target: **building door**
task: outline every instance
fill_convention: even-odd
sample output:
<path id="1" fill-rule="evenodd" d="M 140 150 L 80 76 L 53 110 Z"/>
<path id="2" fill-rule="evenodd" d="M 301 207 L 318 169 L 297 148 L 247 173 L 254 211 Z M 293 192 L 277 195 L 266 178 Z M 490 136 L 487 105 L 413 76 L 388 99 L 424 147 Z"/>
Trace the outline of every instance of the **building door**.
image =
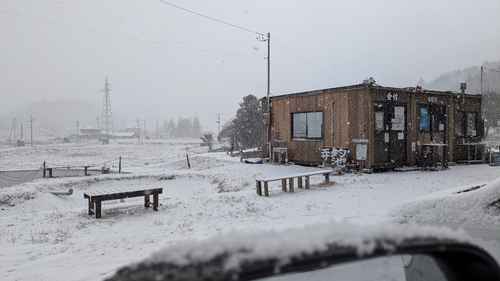
<path id="1" fill-rule="evenodd" d="M 374 163 L 378 166 L 396 167 L 405 165 L 407 161 L 407 132 L 406 128 L 407 110 L 406 104 L 394 102 L 374 102 L 374 121 Z"/>

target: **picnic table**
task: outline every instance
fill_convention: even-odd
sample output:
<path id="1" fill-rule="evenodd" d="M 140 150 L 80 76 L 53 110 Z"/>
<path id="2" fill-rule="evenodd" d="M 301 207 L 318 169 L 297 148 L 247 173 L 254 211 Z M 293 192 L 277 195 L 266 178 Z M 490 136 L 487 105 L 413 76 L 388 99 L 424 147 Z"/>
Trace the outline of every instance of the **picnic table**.
<path id="1" fill-rule="evenodd" d="M 303 183 L 302 178 L 305 178 L 305 188 L 308 189 L 310 188 L 310 176 L 317 175 L 324 175 L 325 179 L 325 182 L 329 182 L 329 174 L 335 171 L 331 169 L 325 169 L 323 170 L 315 171 L 295 174 L 275 177 L 264 178 L 260 178 L 256 179 L 256 187 L 257 193 L 260 197 L 262 194 L 262 185 L 264 188 L 264 195 L 269 197 L 268 186 L 268 182 L 281 180 L 282 184 L 282 190 L 287 192 L 287 181 L 288 183 L 290 192 L 294 192 L 294 179 L 297 179 L 298 188 L 303 188 Z"/>
<path id="2" fill-rule="evenodd" d="M 158 200 L 159 194 L 162 194 L 162 188 L 145 188 L 123 187 L 117 188 L 111 188 L 103 190 L 99 190 L 89 191 L 84 192 L 84 199 L 88 199 L 88 215 L 95 215 L 96 218 L 101 218 L 101 202 L 103 201 L 121 199 L 127 198 L 144 196 L 144 206 L 148 209 L 150 206 L 150 196 L 153 195 L 153 210 L 158 212 Z"/>

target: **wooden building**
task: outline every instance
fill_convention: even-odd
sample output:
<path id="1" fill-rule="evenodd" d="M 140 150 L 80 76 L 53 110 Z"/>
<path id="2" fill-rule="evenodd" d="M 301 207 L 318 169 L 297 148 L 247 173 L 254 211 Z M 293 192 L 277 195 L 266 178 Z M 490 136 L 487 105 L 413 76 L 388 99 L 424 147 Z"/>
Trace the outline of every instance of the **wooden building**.
<path id="1" fill-rule="evenodd" d="M 359 164 L 368 169 L 390 169 L 400 167 L 422 166 L 439 163 L 445 165 L 449 162 L 469 161 L 481 161 L 483 131 L 481 111 L 481 96 L 465 94 L 465 83 L 461 93 L 423 90 L 419 87 L 413 88 L 396 88 L 379 86 L 368 80 L 363 84 L 269 97 L 269 112 L 266 98 L 262 99 L 263 121 L 263 135 L 262 146 L 266 157 L 277 158 L 277 154 L 288 161 L 296 163 L 313 165 L 330 162 L 334 165 L 342 166 L 348 163 Z"/>

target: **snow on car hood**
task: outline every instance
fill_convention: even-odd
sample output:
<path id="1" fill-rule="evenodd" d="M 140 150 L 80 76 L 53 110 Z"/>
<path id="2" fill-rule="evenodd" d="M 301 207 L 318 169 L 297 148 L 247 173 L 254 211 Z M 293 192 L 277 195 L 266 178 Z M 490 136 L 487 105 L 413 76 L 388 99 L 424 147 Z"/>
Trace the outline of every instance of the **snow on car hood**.
<path id="1" fill-rule="evenodd" d="M 282 231 L 268 230 L 245 232 L 233 231 L 213 237 L 203 241 L 190 240 L 177 243 L 166 248 L 154 254 L 143 263 L 151 265 L 161 263 L 171 264 L 179 266 L 186 266 L 192 264 L 197 264 L 224 257 L 223 270 L 237 270 L 245 262 L 274 259 L 279 266 L 286 265 L 292 258 L 328 250 L 333 245 L 340 248 L 349 248 L 354 249 L 357 255 L 361 256 L 370 254 L 377 249 L 383 248 L 387 251 L 393 251 L 400 243 L 416 240 L 433 239 L 462 242 L 471 242 L 463 230 L 455 231 L 445 227 L 421 226 L 414 224 L 403 225 L 393 224 L 365 227 L 356 226 L 346 223 L 331 222 L 329 223 L 317 224 L 305 227 L 287 229 Z"/>
<path id="2" fill-rule="evenodd" d="M 403 202 L 392 209 L 389 214 L 394 217 L 397 222 L 404 223 L 412 221 L 421 223 L 459 225 L 485 227 L 500 227 L 500 210 L 498 207 L 500 196 L 500 177 L 490 182 L 453 188 L 429 194 L 409 200 Z M 491 205 L 496 202 L 495 206 Z"/>

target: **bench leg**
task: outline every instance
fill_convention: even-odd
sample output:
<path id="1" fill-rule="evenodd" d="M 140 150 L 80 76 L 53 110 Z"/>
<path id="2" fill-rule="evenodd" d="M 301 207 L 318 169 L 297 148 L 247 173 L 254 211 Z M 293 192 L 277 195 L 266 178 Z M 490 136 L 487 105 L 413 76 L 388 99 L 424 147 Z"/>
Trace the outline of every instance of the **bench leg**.
<path id="1" fill-rule="evenodd" d="M 286 191 L 285 192 L 287 191 L 287 186 L 286 179 L 282 179 L 282 191 Z"/>
<path id="2" fill-rule="evenodd" d="M 290 178 L 289 181 L 289 186 L 290 192 L 294 192 L 294 178 Z"/>
<path id="3" fill-rule="evenodd" d="M 153 196 L 153 209 L 154 211 L 158 211 L 159 199 L 159 195 L 158 193 L 154 193 Z"/>
<path id="4" fill-rule="evenodd" d="M 302 181 L 302 177 L 298 177 L 298 188 L 303 188 Z"/>
<path id="5" fill-rule="evenodd" d="M 261 183 L 262 182 L 258 181 L 257 180 L 256 185 L 257 194 L 260 196 L 262 195 L 262 188 Z"/>
<path id="6" fill-rule="evenodd" d="M 144 202 L 144 206 L 147 208 L 151 207 L 150 206 L 150 195 L 145 195 L 144 198 L 145 199 Z"/>
<path id="7" fill-rule="evenodd" d="M 309 176 L 305 176 L 305 185 L 306 189 L 310 189 L 310 178 Z"/>
<path id="8" fill-rule="evenodd" d="M 326 173 L 325 176 L 325 182 L 328 183 L 329 181 L 329 173 Z"/>
<path id="9" fill-rule="evenodd" d="M 264 182 L 264 195 L 268 197 L 269 196 L 268 187 L 268 182 Z"/>
<path id="10" fill-rule="evenodd" d="M 94 203 L 89 197 L 88 202 L 88 215 L 94 215 Z"/>
<path id="11" fill-rule="evenodd" d="M 101 218 L 101 201 L 96 201 L 95 204 L 95 213 L 96 219 L 99 218 Z"/>

